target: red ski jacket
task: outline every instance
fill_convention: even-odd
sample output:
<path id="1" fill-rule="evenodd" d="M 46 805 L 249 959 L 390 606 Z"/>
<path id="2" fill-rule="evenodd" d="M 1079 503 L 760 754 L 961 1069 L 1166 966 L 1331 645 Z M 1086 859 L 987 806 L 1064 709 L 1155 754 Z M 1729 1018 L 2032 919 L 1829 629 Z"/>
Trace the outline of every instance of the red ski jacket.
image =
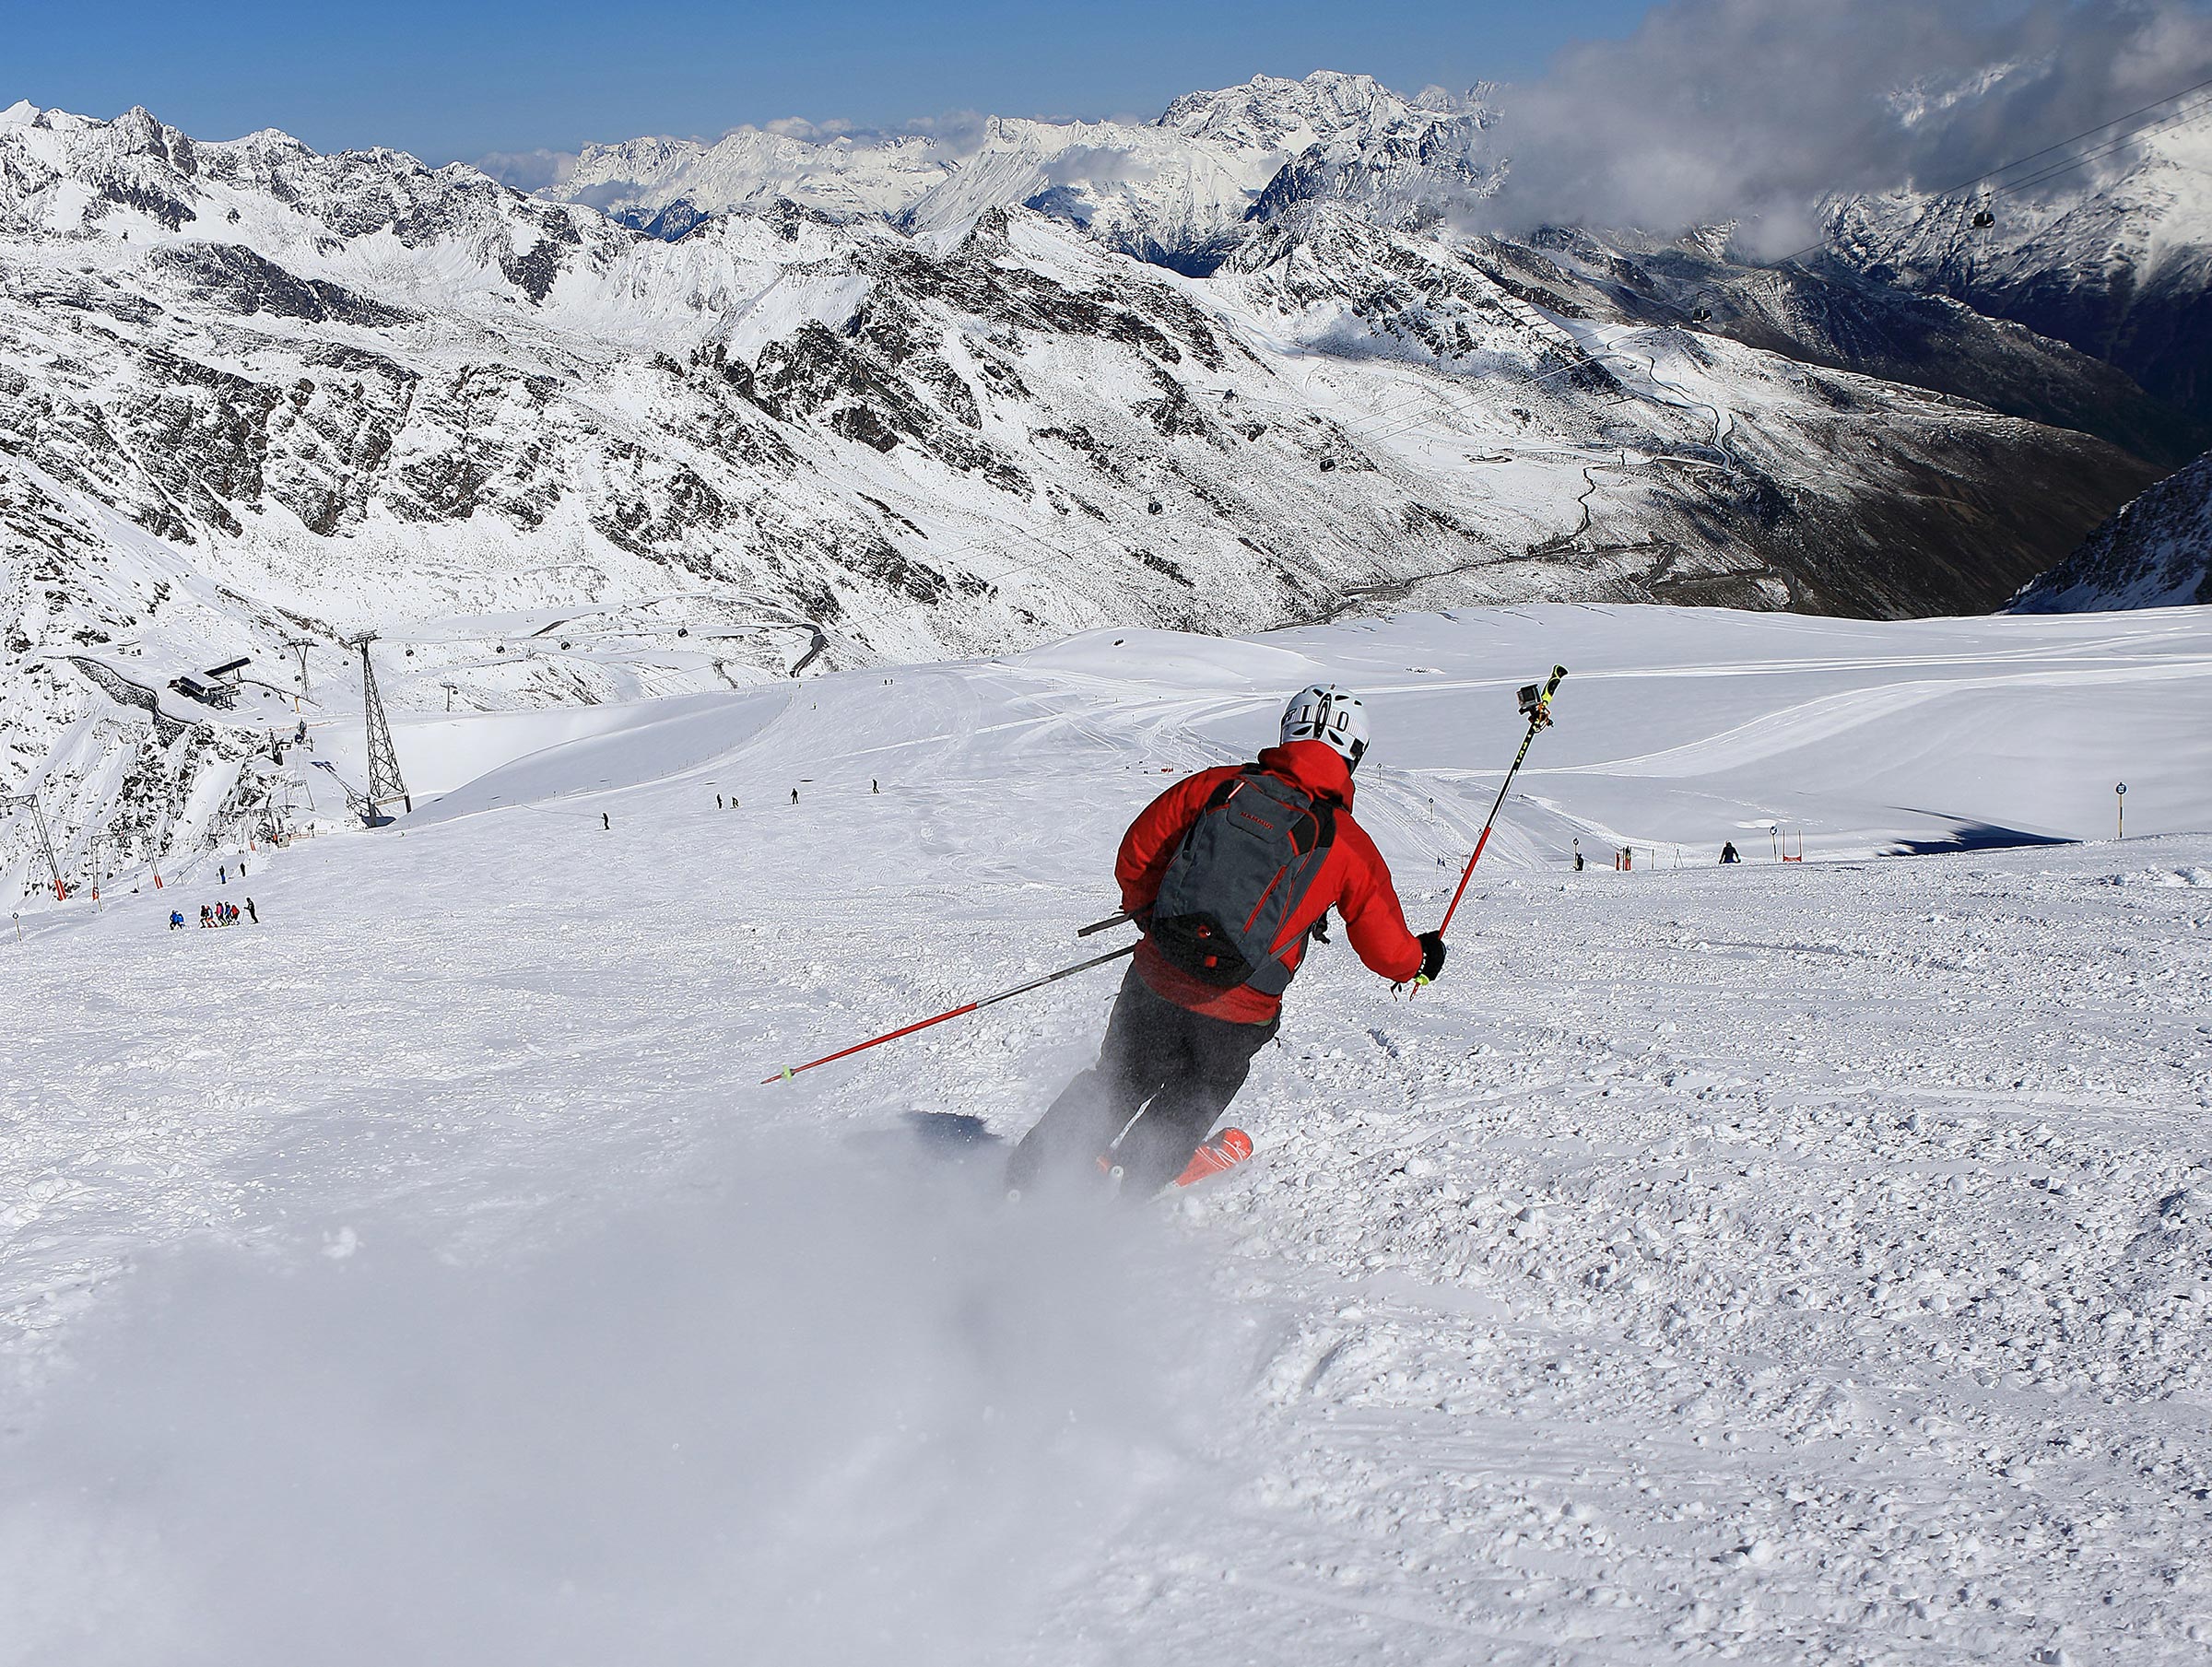
<path id="1" fill-rule="evenodd" d="M 1372 840 L 1349 815 L 1354 790 L 1346 760 L 1323 742 L 1305 740 L 1268 749 L 1257 760 L 1263 769 L 1337 807 L 1335 839 L 1304 895 L 1288 916 L 1274 947 L 1294 971 L 1302 959 L 1308 930 L 1332 907 L 1337 910 L 1353 949 L 1371 970 L 1394 981 L 1412 979 L 1420 969 L 1424 953 L 1406 924 L 1388 869 Z M 1130 826 L 1120 847 L 1115 869 L 1125 910 L 1137 914 L 1152 905 L 1170 861 L 1213 792 L 1245 767 L 1230 766 L 1204 770 L 1179 782 L 1151 803 Z M 1279 1015 L 1280 1000 L 1242 984 L 1225 989 L 1197 980 L 1169 962 L 1147 936 L 1135 950 L 1136 972 L 1155 993 L 1191 1011 L 1236 1023 L 1267 1023 Z"/>

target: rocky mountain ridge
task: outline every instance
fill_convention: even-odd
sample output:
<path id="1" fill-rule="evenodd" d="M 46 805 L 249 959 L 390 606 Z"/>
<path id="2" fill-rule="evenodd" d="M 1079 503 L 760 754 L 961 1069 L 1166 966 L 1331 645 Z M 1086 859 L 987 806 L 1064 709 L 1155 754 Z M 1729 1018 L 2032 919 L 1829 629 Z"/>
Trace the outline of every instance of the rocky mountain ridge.
<path id="1" fill-rule="evenodd" d="M 2212 453 L 2155 485 L 2094 530 L 2075 554 L 2026 586 L 2013 601 L 2010 612 L 2064 613 L 2212 605 Z"/>
<path id="2" fill-rule="evenodd" d="M 1660 599 L 1885 614 L 1988 606 L 2057 558 L 2151 472 L 2108 446 L 1967 402 L 1805 364 L 1634 310 L 1590 259 L 1527 245 L 1473 248 L 1319 199 L 1277 215 L 1202 278 L 1135 261 L 1045 213 L 991 207 L 958 229 L 838 220 L 782 199 L 712 218 L 676 241 L 389 150 L 320 156 L 279 133 L 203 144 L 137 110 L 110 123 L 16 106 L 0 125 L 0 785 L 42 782 L 81 862 L 100 830 L 150 851 L 233 832 L 273 804 L 266 730 L 171 690 L 172 679 L 244 656 L 262 683 L 240 699 L 345 731 L 357 631 L 382 633 L 385 698 L 403 710 L 578 704 L 891 659 L 987 652 L 1115 620 L 1230 630 L 1382 605 L 1547 597 Z M 170 725 L 116 688 L 157 690 Z"/>
<path id="3" fill-rule="evenodd" d="M 1459 100 L 1408 100 L 1365 77 L 1320 71 L 1300 82 L 1261 76 L 1238 88 L 1185 95 L 1150 124 L 990 121 L 971 155 L 938 145 L 930 163 L 859 207 L 838 187 L 846 152 L 824 147 L 818 177 L 797 156 L 768 170 L 724 172 L 696 190 L 641 168 L 620 190 L 623 217 L 674 236 L 712 212 L 759 199 L 770 185 L 839 218 L 862 211 L 931 229 L 958 228 L 989 207 L 1029 206 L 1135 257 L 1204 274 L 1264 224 L 1304 203 L 1335 200 L 1392 229 L 1418 229 L 1487 224 L 1477 209 L 1511 170 L 1510 135 L 1488 88 Z M 2099 153 L 2092 165 L 2053 172 L 2030 189 L 1838 196 L 1824 207 L 1821 258 L 1776 267 L 1723 257 L 1726 237 L 1680 239 L 1674 247 L 1714 257 L 1704 305 L 1723 330 L 1763 288 L 1857 288 L 1851 307 L 1862 312 L 1913 297 L 1947 298 L 2110 365 L 2198 426 L 2187 435 L 2167 416 L 2150 452 L 2176 462 L 2204 448 L 2212 403 L 2212 127 L 2183 122 Z M 1595 240 L 1632 261 L 1654 241 L 1633 229 L 1572 228 L 1539 233 Z M 1922 363 L 1892 340 L 1853 368 L 1921 381 Z M 611 200 L 603 170 L 588 191 L 567 185 L 551 194 L 569 201 Z M 1783 351 L 1793 333 L 1768 330 L 1759 344 Z M 885 157 L 912 139 L 876 139 Z M 1813 348 L 1816 362 L 1834 360 L 1833 342 Z M 1924 385 L 1952 391 L 1939 370 Z"/>
<path id="4" fill-rule="evenodd" d="M 899 216 L 952 170 L 943 146 L 924 136 L 836 135 L 818 139 L 745 127 L 707 145 L 687 140 L 653 137 L 585 147 L 547 196 L 600 209 L 618 220 L 664 238 L 680 236 L 710 215 L 787 200 L 836 219 Z"/>

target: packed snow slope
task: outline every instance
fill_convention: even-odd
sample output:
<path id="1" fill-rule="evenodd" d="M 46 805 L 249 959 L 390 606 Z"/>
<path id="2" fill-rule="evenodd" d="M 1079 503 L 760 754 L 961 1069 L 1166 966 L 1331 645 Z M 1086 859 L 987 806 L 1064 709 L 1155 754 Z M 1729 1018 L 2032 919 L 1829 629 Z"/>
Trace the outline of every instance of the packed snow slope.
<path id="1" fill-rule="evenodd" d="M 2096 529 L 2072 557 L 2026 587 L 2011 605 L 2017 612 L 2106 611 L 2127 608 L 2172 606 L 2212 602 L 2212 452 L 2145 492 Z"/>
<path id="2" fill-rule="evenodd" d="M 474 742 L 471 765 L 430 725 L 402 729 L 403 760 L 426 778 L 494 767 L 382 832 L 211 857 L 165 887 L 33 912 L 0 948 L 0 1662 L 19 1663 L 1055 1662 L 2176 1661 L 2212 1640 L 2210 1071 L 2212 611 L 1892 624 L 1564 605 L 1350 623 L 1240 640 L 1105 630 L 1032 653 L 613 708 L 601 735 Z M 1572 668 L 1433 989 L 1398 1004 L 1337 945 L 1316 952 L 1236 1111 L 1259 1156 L 1207 1190 L 1134 1213 L 1003 1209 L 959 1137 L 1018 1134 L 1096 1047 L 1112 976 L 1100 973 L 785 1083 L 771 1070 L 1075 959 L 1124 820 L 1175 773 L 1264 745 L 1284 691 L 1323 675 L 1367 690 L 1378 735 L 1358 796 L 1417 924 L 1432 922 L 1517 736 L 1512 689 L 1558 659 Z M 1873 854 L 1900 842 L 2097 835 L 2117 775 L 2134 789 L 2128 841 L 1991 847 L 1907 860 Z M 168 933 L 167 910 L 252 896 L 260 923 Z M 1804 864 L 1769 862 L 1772 819 L 1807 835 Z"/>

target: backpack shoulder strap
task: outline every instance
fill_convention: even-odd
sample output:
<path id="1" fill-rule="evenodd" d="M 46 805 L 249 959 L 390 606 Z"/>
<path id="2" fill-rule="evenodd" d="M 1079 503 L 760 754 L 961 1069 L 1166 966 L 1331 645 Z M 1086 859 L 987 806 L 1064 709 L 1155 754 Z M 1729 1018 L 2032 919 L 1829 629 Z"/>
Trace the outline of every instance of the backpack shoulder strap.
<path id="1" fill-rule="evenodd" d="M 1335 801 L 1316 798 L 1312 802 L 1313 813 L 1319 825 L 1319 836 L 1316 848 L 1325 848 L 1334 844 L 1336 834 L 1336 815 L 1338 806 Z"/>

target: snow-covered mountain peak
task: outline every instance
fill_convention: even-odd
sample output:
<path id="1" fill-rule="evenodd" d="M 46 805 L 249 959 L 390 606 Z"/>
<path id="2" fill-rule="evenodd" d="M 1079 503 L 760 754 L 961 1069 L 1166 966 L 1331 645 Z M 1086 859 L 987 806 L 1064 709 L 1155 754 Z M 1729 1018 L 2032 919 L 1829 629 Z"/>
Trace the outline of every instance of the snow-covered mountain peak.
<path id="1" fill-rule="evenodd" d="M 1154 124 L 1177 131 L 1193 139 L 1280 155 L 1295 154 L 1353 129 L 1368 133 L 1453 112 L 1426 110 L 1368 76 L 1321 70 L 1299 81 L 1260 75 L 1240 87 L 1187 94 L 1173 101 Z"/>
<path id="2" fill-rule="evenodd" d="M 1112 247 L 1147 258 L 1195 245 L 1239 223 L 1284 158 L 1278 152 L 1212 140 L 1195 140 L 1171 127 L 1108 122 L 1053 123 L 996 117 L 987 123 L 980 150 L 913 205 L 906 217 L 916 228 L 938 229 L 965 224 L 992 207 L 1028 206 L 1067 222 Z"/>
<path id="3" fill-rule="evenodd" d="M 138 108 L 105 123 L 52 111 L 0 128 L 0 234 L 20 237 L 32 248 L 87 241 L 111 261 L 131 252 L 190 245 L 165 258 L 172 273 L 181 262 L 209 282 L 219 268 L 248 288 L 232 298 L 253 310 L 247 292 L 302 279 L 378 289 L 418 306 L 544 304 L 564 275 L 579 265 L 606 269 L 639 240 L 594 211 L 530 198 L 461 163 L 433 170 L 406 152 L 384 148 L 319 154 L 288 134 L 268 128 L 232 141 L 198 142 Z M 283 277 L 244 278 L 245 268 L 275 262 Z"/>
<path id="4" fill-rule="evenodd" d="M 1262 75 L 1236 87 L 1183 95 L 1153 123 L 1054 121 L 994 115 L 983 122 L 975 149 L 964 157 L 928 136 L 880 135 L 802 137 L 769 129 L 741 127 L 712 145 L 658 137 L 586 147 L 546 197 L 594 206 L 665 239 L 688 234 L 703 217 L 785 197 L 839 219 L 886 217 L 924 231 L 958 230 L 992 207 L 1027 206 L 1066 222 L 1110 247 L 1145 258 L 1181 261 L 1235 229 L 1265 200 L 1289 163 L 1307 168 L 1293 196 L 1330 194 L 1387 202 L 1393 223 L 1418 221 L 1434 194 L 1424 187 L 1424 168 L 1456 192 L 1477 175 L 1461 158 L 1486 112 L 1409 100 L 1367 76 L 1320 70 L 1300 81 Z"/>
<path id="5" fill-rule="evenodd" d="M 614 173 L 628 178 L 641 177 L 694 160 L 706 154 L 709 147 L 699 141 L 665 135 L 644 135 L 611 144 L 585 143 L 560 181 L 563 185 L 574 184 L 580 178 L 587 179 L 595 174 Z"/>
<path id="6" fill-rule="evenodd" d="M 114 136 L 117 147 L 123 154 L 158 156 L 177 164 L 183 170 L 190 171 L 191 140 L 160 123 L 145 106 L 134 106 L 112 121 L 107 131 Z"/>
<path id="7" fill-rule="evenodd" d="M 677 204 L 687 205 L 695 217 L 785 198 L 841 219 L 897 215 L 949 171 L 951 163 L 936 141 L 914 135 L 840 135 L 816 139 L 755 127 L 741 127 L 710 144 L 653 136 L 612 145 L 586 146 L 551 195 L 564 201 L 587 204 L 632 224 L 645 226 Z"/>

